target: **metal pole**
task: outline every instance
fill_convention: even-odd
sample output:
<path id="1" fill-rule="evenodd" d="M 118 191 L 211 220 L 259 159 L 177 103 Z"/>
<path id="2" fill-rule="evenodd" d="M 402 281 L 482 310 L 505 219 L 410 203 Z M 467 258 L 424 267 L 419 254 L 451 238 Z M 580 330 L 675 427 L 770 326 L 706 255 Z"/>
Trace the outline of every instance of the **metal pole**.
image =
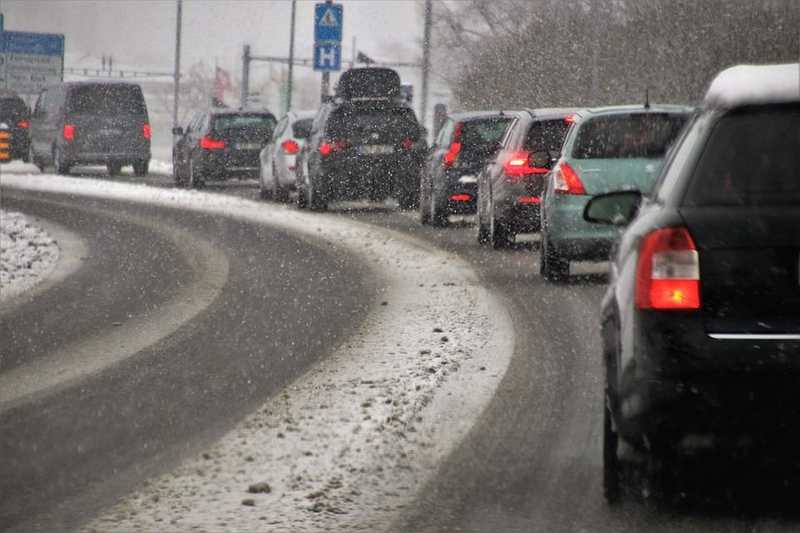
<path id="1" fill-rule="evenodd" d="M 330 73 L 327 71 L 323 71 L 321 78 L 321 102 L 325 102 L 328 95 L 329 95 L 330 81 Z M 325 0 L 325 4 L 332 4 L 334 0 Z"/>
<path id="2" fill-rule="evenodd" d="M 424 10 L 424 26 L 423 49 L 422 82 L 420 105 L 420 123 L 424 126 L 426 123 L 426 118 L 428 102 L 430 62 L 431 32 L 432 18 L 432 0 L 426 0 Z"/>
<path id="3" fill-rule="evenodd" d="M 350 69 L 355 68 L 357 56 L 357 42 L 355 34 L 352 39 L 352 51 L 351 62 Z"/>
<path id="4" fill-rule="evenodd" d="M 291 111 L 292 103 L 293 81 L 294 46 L 295 36 L 296 2 L 296 0 L 292 0 L 291 11 L 290 42 L 289 51 L 288 74 L 287 91 L 286 112 Z"/>
<path id="5" fill-rule="evenodd" d="M 243 48 L 242 63 L 242 76 L 241 97 L 240 108 L 246 108 L 249 94 L 249 81 L 250 59 L 251 59 L 250 52 L 250 45 L 245 44 Z"/>
<path id="6" fill-rule="evenodd" d="M 178 127 L 179 98 L 180 82 L 180 62 L 181 40 L 182 14 L 182 0 L 177 0 L 176 5 L 177 9 L 176 20 L 176 30 L 174 74 L 174 89 L 173 112 L 173 128 Z"/>

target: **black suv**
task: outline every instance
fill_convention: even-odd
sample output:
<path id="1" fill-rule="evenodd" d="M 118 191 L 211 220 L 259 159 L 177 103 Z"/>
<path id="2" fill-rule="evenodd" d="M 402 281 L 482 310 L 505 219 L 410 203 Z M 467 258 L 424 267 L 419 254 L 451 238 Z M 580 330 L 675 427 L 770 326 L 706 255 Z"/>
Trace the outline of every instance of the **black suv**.
<path id="1" fill-rule="evenodd" d="M 259 111 L 217 109 L 196 113 L 185 129 L 178 127 L 172 130 L 177 137 L 173 147 L 173 174 L 176 185 L 192 188 L 202 187 L 206 180 L 222 180 L 230 177 L 247 178 L 255 178 L 259 176 L 260 162 L 260 152 L 272 137 L 277 121 L 274 115 L 267 111 Z"/>
<path id="2" fill-rule="evenodd" d="M 638 191 L 614 192 L 592 198 L 583 212 L 587 221 L 621 226 L 630 223 L 616 246 L 602 310 L 603 360 L 606 366 L 604 453 L 606 497 L 613 502 L 620 494 L 619 438 L 647 452 L 648 474 L 658 473 L 657 482 L 671 481 L 678 462 L 688 454 L 707 456 L 784 457 L 796 462 L 800 437 L 798 384 L 800 376 L 800 164 L 800 69 L 797 64 L 734 67 L 720 73 L 708 89 L 702 109 L 692 118 L 679 143 L 671 150 L 653 193 L 645 199 Z"/>
<path id="3" fill-rule="evenodd" d="M 500 111 L 484 111 L 455 114 L 448 116 L 432 146 L 421 177 L 420 204 L 420 217 L 422 224 L 430 224 L 441 227 L 447 225 L 449 215 L 474 214 L 476 210 L 478 191 L 477 178 L 489 160 L 495 156 L 514 117 Z"/>
<path id="4" fill-rule="evenodd" d="M 417 206 L 420 170 L 427 151 L 424 130 L 420 126 L 414 113 L 400 98 L 399 77 L 392 69 L 364 68 L 346 71 L 340 80 L 337 95 L 333 100 L 322 105 L 313 123 L 310 138 L 303 148 L 297 166 L 298 206 L 325 210 L 330 201 L 365 199 L 379 202 L 395 195 L 402 209 L 410 209 Z"/>
<path id="5" fill-rule="evenodd" d="M 27 163 L 30 159 L 30 111 L 26 103 L 16 93 L 0 89 L 0 128 L 10 133 L 8 149 L 1 151 L 8 154 L 8 159 L 0 160 L 0 162 L 16 159 L 21 159 Z"/>
<path id="6" fill-rule="evenodd" d="M 53 164 L 58 174 L 67 174 L 74 165 L 105 164 L 110 175 L 117 175 L 123 166 L 131 164 L 137 177 L 147 175 L 150 159 L 151 130 L 144 98 L 139 84 L 116 82 L 68 82 L 45 88 L 38 97 L 31 120 L 31 154 L 33 162 L 43 171 L 46 164 Z"/>

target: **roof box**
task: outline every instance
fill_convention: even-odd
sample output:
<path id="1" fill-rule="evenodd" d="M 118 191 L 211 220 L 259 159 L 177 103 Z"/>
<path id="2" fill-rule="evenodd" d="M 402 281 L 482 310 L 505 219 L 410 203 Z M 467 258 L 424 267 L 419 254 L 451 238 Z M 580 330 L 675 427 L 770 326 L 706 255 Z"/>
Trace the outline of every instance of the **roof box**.
<path id="1" fill-rule="evenodd" d="M 760 65 L 742 65 L 731 67 L 719 73 L 711 83 L 704 99 L 705 107 L 728 108 L 750 105 L 796 102 L 800 102 L 800 63 L 788 63 L 786 64 Z"/>
<path id="2" fill-rule="evenodd" d="M 351 101 L 394 100 L 402 98 L 400 77 L 396 71 L 386 68 L 367 67 L 351 69 L 342 73 L 336 88 L 336 96 L 344 100 Z"/>

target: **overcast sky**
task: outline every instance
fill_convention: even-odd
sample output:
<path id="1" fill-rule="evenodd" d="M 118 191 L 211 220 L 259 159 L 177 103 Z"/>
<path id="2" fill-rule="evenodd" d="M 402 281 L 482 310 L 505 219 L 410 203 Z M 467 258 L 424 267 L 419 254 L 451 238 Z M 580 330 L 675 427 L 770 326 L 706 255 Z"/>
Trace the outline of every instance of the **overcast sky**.
<path id="1" fill-rule="evenodd" d="M 169 71 L 173 67 L 176 5 L 175 0 L 0 0 L 0 9 L 5 15 L 6 30 L 65 33 L 68 61 L 79 61 L 83 67 L 90 57 L 99 59 L 103 54 L 111 54 L 116 64 L 135 65 Z M 184 0 L 182 61 L 185 66 L 203 58 L 211 63 L 217 58 L 219 64 L 239 75 L 242 44 L 249 43 L 254 54 L 288 55 L 290 0 Z M 343 58 L 350 59 L 353 37 L 357 37 L 357 48 L 380 59 L 409 61 L 418 59 L 422 28 L 421 18 L 415 0 L 341 0 L 344 7 Z M 299 58 L 312 56 L 314 1 L 297 1 L 296 54 Z"/>

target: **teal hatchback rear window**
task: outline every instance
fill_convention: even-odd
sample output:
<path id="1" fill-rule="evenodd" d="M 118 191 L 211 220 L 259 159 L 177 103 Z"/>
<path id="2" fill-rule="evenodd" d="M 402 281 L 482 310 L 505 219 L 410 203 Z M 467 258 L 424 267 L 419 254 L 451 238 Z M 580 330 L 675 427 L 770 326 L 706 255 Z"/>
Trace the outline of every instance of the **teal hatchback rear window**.
<path id="1" fill-rule="evenodd" d="M 687 114 L 663 113 L 635 113 L 604 116 L 589 119 L 580 126 L 574 147 L 572 157 L 579 159 L 616 159 L 639 158 L 662 158 L 675 140 L 688 118 Z"/>

